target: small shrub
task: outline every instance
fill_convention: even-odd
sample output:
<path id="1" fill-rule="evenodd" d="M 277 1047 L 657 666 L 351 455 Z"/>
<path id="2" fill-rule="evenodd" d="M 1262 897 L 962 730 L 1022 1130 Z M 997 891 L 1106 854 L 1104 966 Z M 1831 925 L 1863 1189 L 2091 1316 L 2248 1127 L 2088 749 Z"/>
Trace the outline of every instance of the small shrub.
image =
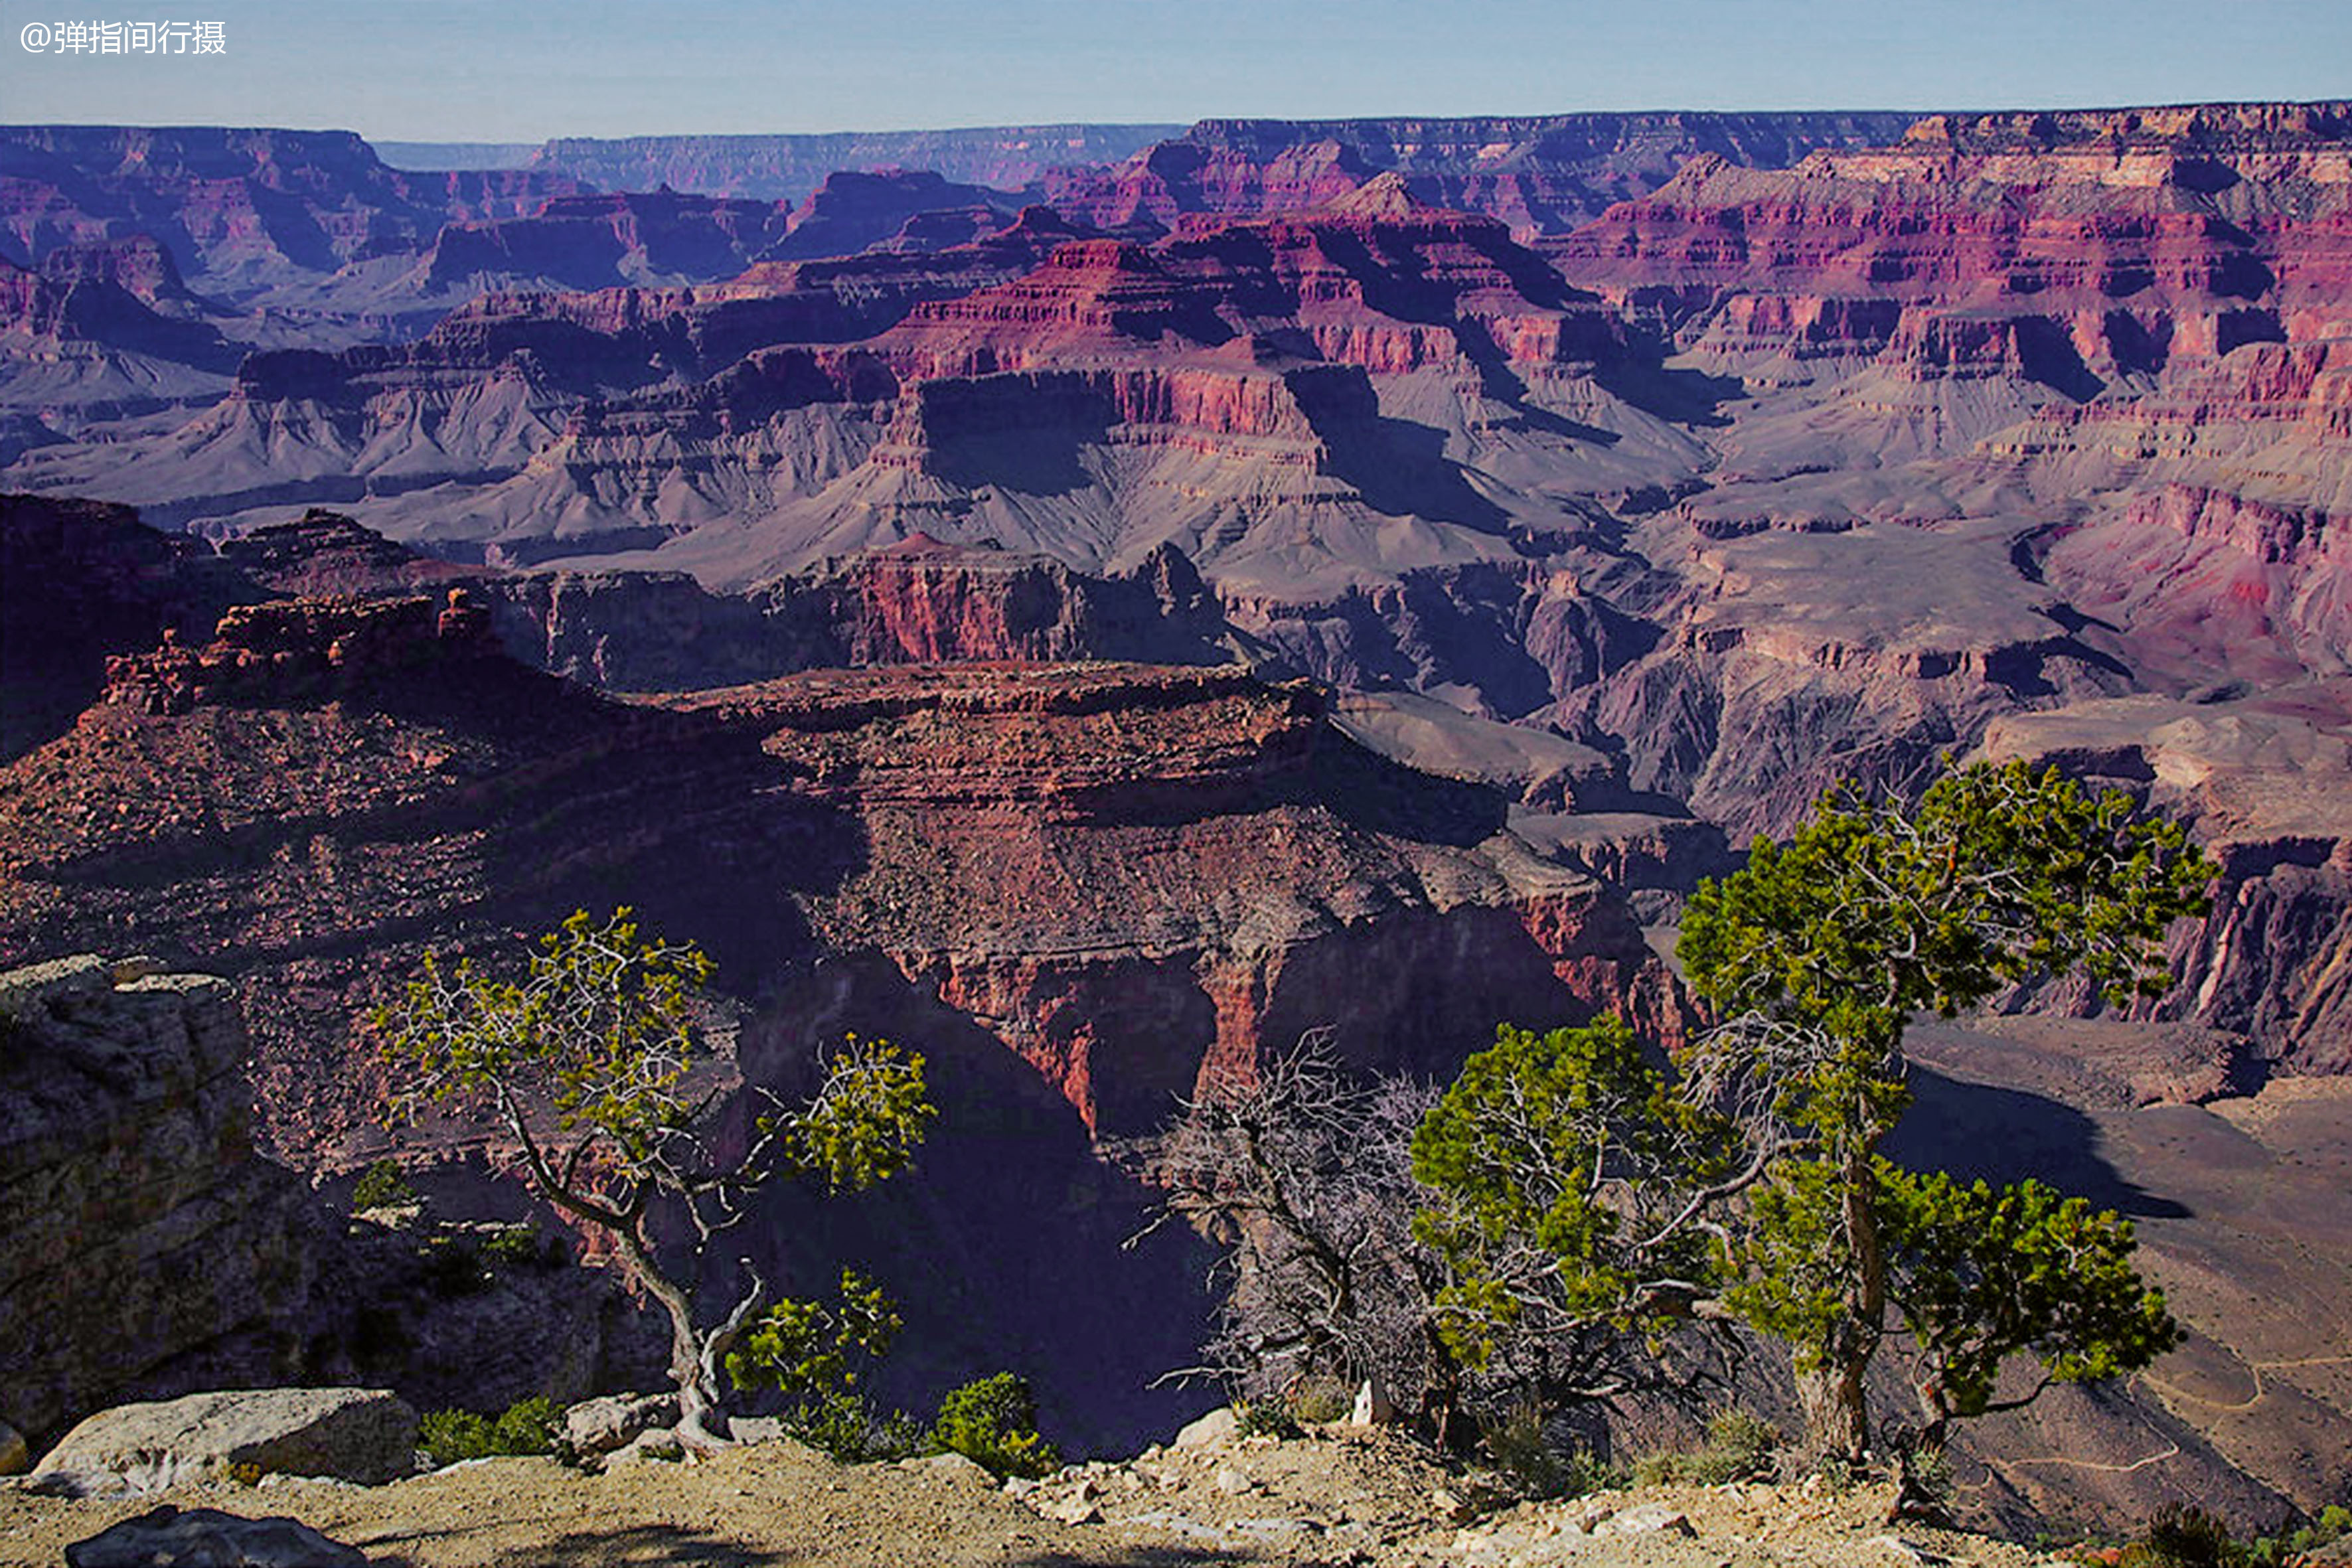
<path id="1" fill-rule="evenodd" d="M 1303 1436 L 1303 1429 L 1277 1399 L 1234 1403 L 1237 1433 L 1242 1436 L 1270 1436 L 1281 1441 Z"/>
<path id="2" fill-rule="evenodd" d="M 1622 1489 L 1629 1484 L 1631 1478 L 1624 1467 L 1611 1462 L 1591 1449 L 1576 1448 L 1567 1458 L 1563 1496 L 1583 1496 L 1601 1491 Z"/>
<path id="3" fill-rule="evenodd" d="M 481 1242 L 480 1255 L 492 1265 L 512 1268 L 549 1267 L 554 1259 L 556 1244 L 541 1238 L 534 1227 L 526 1223 L 499 1227 Z"/>
<path id="4" fill-rule="evenodd" d="M 2266 1568 L 2288 1563 L 2304 1554 L 2352 1536 L 2352 1508 L 2336 1504 L 2326 1505 L 2310 1522 L 2294 1530 L 2254 1540 L 2248 1547 L 2251 1561 Z"/>
<path id="5" fill-rule="evenodd" d="M 792 1402 L 781 1418 L 788 1434 L 845 1462 L 905 1458 L 918 1452 L 924 1436 L 920 1425 L 902 1412 L 879 1410 L 856 1389 L 863 1371 L 885 1356 L 902 1325 L 895 1306 L 879 1287 L 850 1268 L 843 1270 L 835 1300 L 784 1300 L 756 1319 L 725 1363 L 738 1389 L 773 1388 Z"/>
<path id="6" fill-rule="evenodd" d="M 1707 1443 L 1688 1452 L 1661 1451 L 1644 1455 L 1635 1461 L 1631 1476 L 1635 1485 L 1647 1486 L 1678 1483 L 1717 1485 L 1769 1475 L 1778 1435 L 1776 1429 L 1744 1410 L 1731 1407 L 1717 1413 L 1709 1422 Z M 1843 1486 L 1848 1480 L 1833 1475 L 1831 1484 Z"/>
<path id="7" fill-rule="evenodd" d="M 943 1397 L 929 1439 L 938 1449 L 962 1454 L 999 1476 L 1043 1477 L 1059 1467 L 1059 1455 L 1035 1430 L 1037 1413 L 1033 1393 L 1024 1380 L 1010 1373 L 1003 1373 L 957 1387 Z"/>
<path id="8" fill-rule="evenodd" d="M 1709 1422 L 1707 1445 L 1691 1457 L 1685 1479 L 1702 1484 L 1718 1484 L 1759 1478 L 1769 1473 L 1780 1434 L 1769 1425 L 1747 1411 L 1734 1407 L 1718 1412 Z"/>
<path id="9" fill-rule="evenodd" d="M 903 1412 L 877 1410 L 862 1394 L 835 1390 L 809 1396 L 782 1418 L 787 1434 L 823 1451 L 843 1464 L 902 1460 L 921 1452 L 924 1436 L 919 1423 Z"/>
<path id="10" fill-rule="evenodd" d="M 436 1468 L 467 1459 L 500 1456 L 544 1455 L 551 1452 L 557 1412 L 551 1401 L 542 1396 L 520 1401 L 494 1417 L 459 1408 L 429 1412 L 421 1418 L 418 1445 Z"/>
<path id="11" fill-rule="evenodd" d="M 227 1473 L 232 1482 L 238 1486 L 247 1488 L 257 1487 L 265 1473 L 264 1467 L 257 1462 L 237 1462 L 228 1465 Z"/>
<path id="12" fill-rule="evenodd" d="M 2249 1552 L 2236 1543 L 2221 1518 L 2194 1505 L 2168 1502 L 2158 1508 L 2141 1539 L 2126 1546 L 2119 1559 L 2123 1568 L 2238 1568 L 2250 1562 Z"/>
<path id="13" fill-rule="evenodd" d="M 1681 1468 L 1683 1456 L 1673 1452 L 1656 1451 L 1637 1456 L 1631 1468 L 1630 1478 L 1633 1485 L 1644 1488 L 1666 1485 L 1682 1479 Z"/>
<path id="14" fill-rule="evenodd" d="M 361 1174 L 352 1191 L 352 1205 L 353 1212 L 406 1205 L 419 1201 L 419 1194 L 409 1182 L 396 1161 L 387 1158 L 372 1163 Z"/>
<path id="15" fill-rule="evenodd" d="M 1568 1495 L 1570 1468 L 1546 1436 L 1540 1405 L 1531 1402 L 1517 1405 L 1502 1415 L 1480 1420 L 1480 1445 L 1496 1465 L 1525 1496 L 1540 1500 Z"/>
<path id="16" fill-rule="evenodd" d="M 1294 1418 L 1303 1426 L 1328 1425 L 1348 1419 L 1352 1415 L 1355 1401 L 1354 1390 L 1339 1380 L 1318 1376 L 1302 1382 L 1292 1398 Z"/>

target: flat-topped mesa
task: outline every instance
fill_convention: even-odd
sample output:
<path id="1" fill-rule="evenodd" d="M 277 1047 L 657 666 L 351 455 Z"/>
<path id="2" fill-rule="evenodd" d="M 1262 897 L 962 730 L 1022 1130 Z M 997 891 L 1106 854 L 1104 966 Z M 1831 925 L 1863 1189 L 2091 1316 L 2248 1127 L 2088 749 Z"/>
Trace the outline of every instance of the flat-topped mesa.
<path id="1" fill-rule="evenodd" d="M 345 596 L 278 601 L 233 608 L 218 621 L 215 640 L 202 648 L 187 648 L 168 630 L 162 647 L 149 653 L 109 658 L 104 700 L 156 714 L 180 714 L 203 706 L 280 702 L 349 693 L 388 677 L 407 677 L 425 668 L 470 662 L 498 654 L 488 615 L 463 588 L 450 590 L 443 602 L 425 597 L 369 598 Z"/>
<path id="2" fill-rule="evenodd" d="M 1906 118 L 1886 113 L 1732 114 L 1669 112 L 1327 121 L 1208 120 L 1113 168 L 1054 170 L 1045 182 L 1054 205 L 1103 226 L 1147 231 L 1179 228 L 1196 215 L 1232 218 L 1326 205 L 1387 172 L 1405 178 L 1419 199 L 1499 218 L 1521 237 L 1563 233 L 1601 212 L 1609 202 L 1654 189 L 1695 154 L 1714 153 L 1750 166 L 1782 167 L 1817 148 L 1884 143 L 1900 134 Z"/>
<path id="3" fill-rule="evenodd" d="M 982 661 L 1050 662 L 1104 658 L 1179 664 L 1224 662 L 1218 642 L 1226 631 L 1217 603 L 1188 558 L 1171 545 L 1158 546 L 1129 573 L 1086 575 L 1046 555 L 940 542 L 919 531 L 895 546 L 828 559 L 812 570 L 771 580 L 755 591 L 769 616 L 805 633 L 817 664 L 847 667 Z"/>
<path id="4" fill-rule="evenodd" d="M 1015 806 L 1058 819 L 1234 810 L 1279 793 L 1304 776 L 1323 731 L 1323 699 L 1309 682 L 1268 685 L 1238 667 L 1165 667 L 1091 663 L 1046 666 L 971 664 L 815 671 L 682 702 L 768 731 L 762 750 L 784 763 L 796 792 L 832 801 L 941 806 Z"/>
<path id="5" fill-rule="evenodd" d="M 573 288 L 592 288 L 626 280 L 712 281 L 736 275 L 784 237 L 791 213 L 780 205 L 684 195 L 666 191 L 555 197 L 527 216 L 450 225 L 442 228 L 424 260 L 425 286 L 435 290 L 457 289 L 478 277 L 541 278 Z"/>
<path id="6" fill-rule="evenodd" d="M 1922 117 L 1904 132 L 1904 146 L 1948 147 L 1976 153 L 2096 143 L 2273 150 L 2352 142 L 2352 100 L 2302 102 L 2233 102 L 2108 109 L 1943 113 Z"/>

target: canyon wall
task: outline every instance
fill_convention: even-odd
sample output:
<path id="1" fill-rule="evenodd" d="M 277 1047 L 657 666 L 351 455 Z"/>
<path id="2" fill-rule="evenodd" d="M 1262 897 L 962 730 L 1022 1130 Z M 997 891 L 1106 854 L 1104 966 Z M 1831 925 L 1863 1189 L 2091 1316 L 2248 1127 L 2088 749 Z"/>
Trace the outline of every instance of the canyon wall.
<path id="1" fill-rule="evenodd" d="M 252 1088 L 242 1068 L 247 1040 L 232 987 L 211 975 L 158 973 L 152 961 L 114 962 L 86 954 L 0 973 L 0 1298 L 10 1329 L 0 1340 L 0 1416 L 39 1440 L 106 1404 L 228 1384 L 289 1381 L 302 1363 L 314 1276 L 330 1226 L 299 1177 L 257 1154 L 250 1141 Z"/>

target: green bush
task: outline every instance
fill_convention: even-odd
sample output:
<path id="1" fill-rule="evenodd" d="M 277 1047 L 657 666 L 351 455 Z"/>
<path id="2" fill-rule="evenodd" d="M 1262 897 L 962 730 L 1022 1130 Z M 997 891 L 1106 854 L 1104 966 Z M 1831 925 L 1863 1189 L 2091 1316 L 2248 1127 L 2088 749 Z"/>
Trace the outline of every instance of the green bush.
<path id="1" fill-rule="evenodd" d="M 1003 1373 L 954 1388 L 942 1400 L 930 1436 L 931 1444 L 940 1450 L 959 1453 L 982 1465 L 997 1476 L 1043 1477 L 1059 1467 L 1059 1456 L 1035 1429 L 1037 1412 L 1032 1391 L 1024 1380 L 1010 1373 Z"/>
<path id="2" fill-rule="evenodd" d="M 811 1394 L 782 1418 L 788 1435 L 823 1451 L 842 1463 L 892 1461 L 909 1458 L 923 1450 L 923 1435 L 918 1421 L 902 1412 L 877 1410 L 861 1394 L 835 1389 Z"/>
<path id="3" fill-rule="evenodd" d="M 2121 1558 L 2122 1568 L 2240 1568 L 2251 1561 L 2250 1553 L 2234 1541 L 2227 1525 L 2219 1516 L 2196 1506 L 2169 1501 L 2158 1509 L 2141 1539 L 2126 1546 Z"/>
<path id="4" fill-rule="evenodd" d="M 517 1224 L 501 1227 L 488 1235 L 480 1245 L 481 1256 L 492 1264 L 509 1268 L 538 1268 L 551 1266 L 557 1257 L 558 1244 L 541 1237 L 530 1224 Z"/>
<path id="5" fill-rule="evenodd" d="M 846 1463 L 906 1458 L 919 1450 L 923 1436 L 919 1423 L 900 1412 L 879 1409 L 856 1390 L 862 1373 L 887 1354 L 902 1324 L 895 1306 L 880 1288 L 851 1269 L 843 1269 L 835 1300 L 784 1300 L 754 1321 L 725 1364 L 738 1389 L 773 1388 L 792 1402 L 781 1417 L 787 1434 Z"/>
<path id="6" fill-rule="evenodd" d="M 1540 1499 L 1563 1496 L 1568 1468 L 1550 1445 L 1545 1433 L 1540 1405 L 1530 1402 L 1514 1405 L 1505 1415 L 1482 1417 L 1479 1421 L 1480 1445 L 1496 1466 L 1524 1496 Z"/>
<path id="7" fill-rule="evenodd" d="M 2288 1562 L 2297 1556 L 2352 1536 L 2352 1507 L 2332 1504 L 2324 1507 L 2311 1522 L 2292 1531 L 2260 1538 L 2249 1544 L 2251 1562 L 2267 1568 Z"/>
<path id="8" fill-rule="evenodd" d="M 418 1202 L 419 1194 L 408 1180 L 396 1161 L 388 1158 L 375 1161 L 362 1171 L 352 1193 L 352 1205 L 353 1212 L 405 1205 Z"/>
<path id="9" fill-rule="evenodd" d="M 1633 1467 L 1632 1478 L 1636 1485 L 1650 1486 L 1675 1483 L 1714 1485 L 1769 1476 L 1772 1469 L 1772 1455 L 1780 1436 L 1772 1426 L 1742 1409 L 1726 1408 L 1710 1419 L 1706 1445 L 1688 1452 L 1660 1451 L 1641 1457 Z"/>
<path id="10" fill-rule="evenodd" d="M 551 1454 L 557 1413 L 551 1400 L 541 1395 L 516 1402 L 496 1417 L 461 1409 L 446 1409 L 425 1414 L 420 1422 L 419 1446 L 437 1468 L 467 1459 L 499 1456 L 524 1456 Z"/>
<path id="11" fill-rule="evenodd" d="M 1282 1441 L 1304 1436 L 1303 1430 L 1279 1400 L 1235 1401 L 1233 1406 L 1236 1420 L 1236 1431 L 1240 1436 L 1269 1436 Z"/>
<path id="12" fill-rule="evenodd" d="M 1329 1377 L 1314 1377 L 1301 1384 L 1291 1400 L 1295 1418 L 1303 1426 L 1333 1424 L 1349 1418 L 1353 1413 L 1355 1395 L 1349 1385 Z"/>

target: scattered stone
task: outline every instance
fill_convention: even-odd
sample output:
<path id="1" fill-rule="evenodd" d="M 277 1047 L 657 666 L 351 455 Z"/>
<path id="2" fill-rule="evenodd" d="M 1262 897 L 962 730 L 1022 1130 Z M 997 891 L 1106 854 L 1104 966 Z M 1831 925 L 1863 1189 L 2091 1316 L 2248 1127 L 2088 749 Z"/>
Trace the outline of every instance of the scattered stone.
<path id="1" fill-rule="evenodd" d="M 730 1416 L 727 1422 L 728 1434 L 739 1444 L 754 1444 L 785 1440 L 790 1436 L 782 1418 Z"/>
<path id="2" fill-rule="evenodd" d="M 1666 1534 L 1692 1537 L 1697 1533 L 1685 1514 L 1664 1502 L 1636 1504 L 1615 1513 L 1596 1529 L 1595 1533 L 1621 1536 L 1643 1534 Z"/>
<path id="3" fill-rule="evenodd" d="M 1101 1522 L 1103 1517 L 1099 1507 L 1090 1499 L 1081 1493 L 1076 1492 L 1035 1501 L 1032 1505 L 1045 1517 L 1065 1524 L 1075 1526 Z"/>
<path id="4" fill-rule="evenodd" d="M 607 1468 L 616 1465 L 646 1461 L 667 1461 L 683 1459 L 685 1453 L 684 1445 L 675 1430 L 667 1427 L 655 1427 L 639 1432 L 628 1443 L 604 1456 L 604 1464 Z"/>
<path id="5" fill-rule="evenodd" d="M 366 1568 L 367 1559 L 360 1550 L 336 1542 L 296 1520 L 284 1517 L 246 1518 L 212 1509 L 180 1510 L 167 1505 L 119 1523 L 95 1536 L 66 1547 L 68 1568 Z"/>
<path id="6" fill-rule="evenodd" d="M 387 1481 L 412 1472 L 419 1422 L 414 1410 L 390 1391 L 346 1388 L 280 1389 L 210 1392 L 171 1401 L 127 1405 L 101 1412 L 79 1424 L 40 1463 L 36 1477 L 68 1476 L 90 1490 L 109 1489 L 101 1478 L 117 1476 L 130 1491 L 161 1490 L 180 1481 L 225 1478 L 233 1467 L 299 1475 L 321 1475 L 370 1483 Z"/>
<path id="7" fill-rule="evenodd" d="M 677 1417 L 675 1394 L 617 1394 L 588 1400 L 566 1408 L 562 1419 L 562 1441 L 575 1456 L 585 1458 L 619 1450 L 650 1429 L 673 1426 Z M 753 1441 L 736 1432 L 731 1419 L 729 1431 L 740 1441 Z"/>
<path id="8" fill-rule="evenodd" d="M 993 1488 L 996 1484 L 995 1479 L 985 1468 L 963 1454 L 951 1451 L 900 1461 L 898 1468 L 904 1470 L 930 1473 L 949 1480 Z"/>
<path id="9" fill-rule="evenodd" d="M 1172 1447 L 1182 1449 L 1229 1446 L 1239 1437 L 1238 1416 L 1230 1405 L 1211 1412 L 1182 1427 L 1173 1439 Z"/>
<path id="10" fill-rule="evenodd" d="M 1368 1378 L 1359 1388 L 1350 1415 L 1350 1423 L 1358 1427 L 1391 1425 L 1398 1419 L 1398 1412 L 1385 1387 L 1378 1378 Z"/>
<path id="11" fill-rule="evenodd" d="M 1244 1472 L 1233 1465 L 1219 1465 L 1212 1475 L 1213 1483 L 1219 1491 L 1228 1496 L 1240 1496 L 1252 1490 L 1257 1484 Z"/>

